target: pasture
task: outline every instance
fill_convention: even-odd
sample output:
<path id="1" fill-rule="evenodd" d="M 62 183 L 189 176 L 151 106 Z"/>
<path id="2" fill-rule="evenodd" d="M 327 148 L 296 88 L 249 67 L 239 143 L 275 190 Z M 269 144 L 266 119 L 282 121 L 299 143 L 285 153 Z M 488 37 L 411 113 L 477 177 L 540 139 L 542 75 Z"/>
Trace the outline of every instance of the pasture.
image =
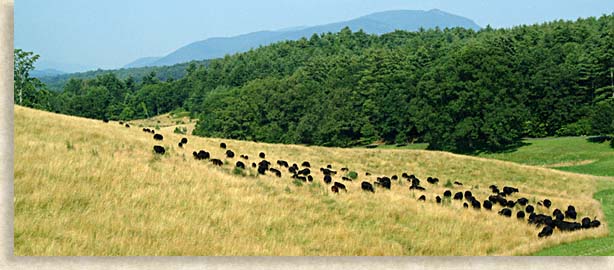
<path id="1" fill-rule="evenodd" d="M 606 236 L 609 231 L 600 202 L 592 198 L 600 183 L 597 177 L 499 161 L 432 151 L 385 149 L 346 149 L 258 143 L 187 136 L 189 142 L 181 148 L 176 145 L 184 136 L 163 130 L 164 141 L 156 141 L 135 124 L 128 128 L 115 122 L 105 122 L 43 112 L 16 106 L 15 111 L 14 254 L 18 256 L 45 256 L 230 255 L 525 255 L 565 243 Z M 514 186 L 521 191 L 510 198 L 527 197 L 540 213 L 551 213 L 554 208 L 564 209 L 571 204 L 577 207 L 579 217 L 596 217 L 603 222 L 599 228 L 569 232 L 555 232 L 551 237 L 537 238 L 539 229 L 523 220 L 498 216 L 499 206 L 493 207 L 493 211 L 464 209 L 461 202 L 450 200 L 437 204 L 434 197 L 448 190 L 459 192 L 469 191 L 482 200 L 488 198 L 490 184 Z M 268 161 L 286 160 L 290 163 L 311 162 L 314 182 L 294 181 L 285 169 L 281 178 L 271 174 L 261 175 L 249 165 L 245 170 L 235 170 L 234 165 L 244 153 L 249 156 L 249 164 L 260 161 L 258 152 L 265 152 Z M 414 174 L 423 181 L 424 191 L 409 191 L 410 183 L 400 179 L 393 182 L 390 190 L 375 186 L 375 193 L 361 191 L 361 181 L 374 182 L 378 176 L 400 175 L 404 172 Z M 358 173 L 358 179 L 344 182 L 348 192 L 332 193 L 318 168 L 328 165 L 336 169 L 346 167 Z M 192 153 L 203 149 L 225 164 L 219 167 L 207 161 L 193 159 Z M 238 155 L 233 158 L 226 158 L 226 150 L 219 147 L 222 141 Z M 549 210 L 535 204 L 547 197 L 554 205 Z M 165 155 L 153 154 L 154 144 L 165 147 Z M 432 184 L 425 182 L 428 176 L 439 177 L 440 183 Z M 464 183 L 446 187 L 447 181 Z M 332 177 L 341 183 L 342 173 Z M 424 194 L 426 201 L 417 201 Z"/>

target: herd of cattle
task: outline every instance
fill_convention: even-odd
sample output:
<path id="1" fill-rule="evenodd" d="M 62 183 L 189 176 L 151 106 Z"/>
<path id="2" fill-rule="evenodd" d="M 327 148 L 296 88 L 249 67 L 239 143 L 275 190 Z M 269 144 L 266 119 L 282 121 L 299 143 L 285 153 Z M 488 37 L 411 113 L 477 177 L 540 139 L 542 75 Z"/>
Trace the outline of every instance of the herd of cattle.
<path id="1" fill-rule="evenodd" d="M 538 234 L 539 238 L 551 236 L 556 228 L 561 231 L 574 231 L 584 229 L 597 228 L 602 224 L 595 217 L 592 221 L 589 217 L 582 218 L 580 222 L 576 222 L 578 216 L 574 206 L 570 204 L 564 212 L 558 209 L 554 209 L 551 216 L 547 214 L 535 213 L 539 210 L 548 212 L 553 203 L 548 198 L 538 202 L 534 205 L 530 204 L 529 199 L 522 197 L 514 200 L 509 198 L 520 191 L 517 188 L 506 186 L 501 189 L 496 185 L 490 185 L 491 195 L 486 199 L 482 200 L 475 197 L 471 191 L 458 192 L 454 193 L 450 190 L 445 190 L 442 195 L 435 196 L 435 203 L 440 204 L 456 201 L 462 202 L 464 208 L 471 208 L 478 210 L 492 211 L 496 205 L 500 205 L 499 215 L 510 218 L 516 210 L 515 218 L 523 220 L 538 227 L 544 227 Z M 258 174 L 263 175 L 270 173 L 277 177 L 282 177 L 282 170 L 286 170 L 290 174 L 292 179 L 308 182 L 314 182 L 311 167 L 311 163 L 307 161 L 302 162 L 300 167 L 295 163 L 291 165 L 285 160 L 276 160 L 277 168 L 273 167 L 271 162 L 267 161 L 265 152 L 259 152 L 260 162 L 251 162 L 251 167 L 257 170 Z M 372 183 L 367 181 L 361 182 L 361 189 L 366 192 L 375 193 L 375 186 L 387 190 L 392 189 L 392 181 L 406 181 L 410 183 L 409 190 L 426 191 L 425 187 L 421 186 L 421 180 L 417 177 L 404 172 L 399 179 L 397 175 L 377 177 L 376 181 Z M 331 192 L 336 193 L 342 191 L 347 192 L 347 188 L 343 183 L 332 180 L 337 174 L 332 165 L 328 165 L 319 169 L 323 177 L 323 182 L 330 187 Z M 204 150 L 192 152 L 195 160 L 209 160 L 214 166 L 222 166 L 226 163 L 220 159 L 212 158 L 210 153 Z M 251 159 L 248 155 L 241 154 L 235 164 L 235 168 L 243 170 L 247 169 L 246 163 Z M 223 141 L 219 147 L 225 150 L 226 159 L 235 159 L 235 154 Z M 159 141 L 164 141 L 163 135 L 155 133 L 153 129 L 143 128 L 144 132 L 154 134 L 153 139 Z M 153 148 L 155 154 L 165 155 L 166 149 L 162 146 L 156 144 Z M 439 179 L 435 177 L 428 177 L 426 182 L 433 186 L 438 185 Z M 181 148 L 188 143 L 187 138 L 182 138 L 177 147 Z M 342 175 L 341 180 L 351 182 L 352 178 Z M 426 195 L 422 195 L 417 199 L 422 202 L 427 200 Z M 455 181 L 453 186 L 462 187 L 462 183 Z M 349 172 L 349 168 L 341 168 L 340 172 Z M 365 176 L 369 176 L 372 174 L 366 171 Z M 129 124 L 124 125 L 129 128 Z"/>

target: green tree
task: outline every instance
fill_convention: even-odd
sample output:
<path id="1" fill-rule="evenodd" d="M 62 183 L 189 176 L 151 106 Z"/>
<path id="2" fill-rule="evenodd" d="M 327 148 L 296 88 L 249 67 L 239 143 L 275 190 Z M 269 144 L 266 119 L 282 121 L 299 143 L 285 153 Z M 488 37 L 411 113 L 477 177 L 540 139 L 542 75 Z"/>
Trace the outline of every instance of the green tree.
<path id="1" fill-rule="evenodd" d="M 30 77 L 30 72 L 35 69 L 34 63 L 39 59 L 39 55 L 37 55 L 32 52 L 27 52 L 20 49 L 14 49 L 14 102 L 19 105 L 32 107 L 36 103 L 35 101 L 37 93 L 43 85 L 37 78 Z"/>

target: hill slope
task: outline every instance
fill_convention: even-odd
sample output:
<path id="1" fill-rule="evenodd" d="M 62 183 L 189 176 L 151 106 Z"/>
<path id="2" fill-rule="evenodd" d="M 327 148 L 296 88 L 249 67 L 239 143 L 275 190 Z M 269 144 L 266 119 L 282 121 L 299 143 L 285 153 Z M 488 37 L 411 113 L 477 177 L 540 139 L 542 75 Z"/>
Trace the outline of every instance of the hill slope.
<path id="1" fill-rule="evenodd" d="M 429 29 L 437 27 L 443 28 L 460 27 L 477 30 L 481 28 L 471 20 L 435 9 L 428 11 L 399 10 L 376 13 L 348 21 L 310 27 L 277 31 L 263 31 L 227 38 L 212 38 L 192 43 L 156 61 L 147 63 L 147 65 L 157 66 L 168 65 L 195 60 L 222 58 L 227 54 L 231 54 L 248 51 L 250 49 L 286 40 L 297 40 L 304 37 L 308 38 L 315 34 L 331 32 L 338 32 L 346 26 L 355 31 L 362 29 L 367 33 L 374 34 L 383 34 L 398 30 L 415 31 L 421 28 Z"/>
<path id="2" fill-rule="evenodd" d="M 252 163 L 260 151 L 266 152 L 268 160 L 284 159 L 292 163 L 311 162 L 315 179 L 313 183 L 293 182 L 284 169 L 282 178 L 258 175 L 250 168 L 241 174 L 233 172 L 231 164 L 216 168 L 209 162 L 193 160 L 191 151 L 203 149 L 233 165 L 238 159 L 222 159 L 224 150 L 219 148 L 220 140 L 192 137 L 183 149 L 176 146 L 181 136 L 163 133 L 167 154 L 156 158 L 151 150 L 156 142 L 138 127 L 126 128 L 118 124 L 54 114 L 15 106 L 15 220 L 15 255 L 363 255 L 488 255 L 527 254 L 549 246 L 589 237 L 603 236 L 609 231 L 605 224 L 598 229 L 566 233 L 557 232 L 548 239 L 537 239 L 538 229 L 523 221 L 502 217 L 493 212 L 464 209 L 458 201 L 435 204 L 434 197 L 444 191 L 443 183 L 449 180 L 464 182 L 463 188 L 453 187 L 454 191 L 471 190 L 476 198 L 486 197 L 489 184 L 510 185 L 520 188 L 520 195 L 533 201 L 548 197 L 558 209 L 574 204 L 580 215 L 603 217 L 601 206 L 591 198 L 596 189 L 596 180 L 592 177 L 503 162 L 430 151 L 345 149 L 280 145 L 224 140 L 237 154 L 248 154 Z M 360 191 L 360 181 L 374 181 L 376 176 L 398 174 L 405 171 L 420 177 L 435 176 L 442 179 L 438 186 L 422 183 L 427 189 L 424 193 L 409 191 L 407 182 L 394 180 L 390 192 L 376 187 L 376 194 Z M 345 182 L 348 191 L 335 194 L 323 183 L 318 168 L 330 163 L 335 168 L 347 167 L 359 173 L 359 181 Z M 427 202 L 416 201 L 421 194 L 427 195 Z"/>

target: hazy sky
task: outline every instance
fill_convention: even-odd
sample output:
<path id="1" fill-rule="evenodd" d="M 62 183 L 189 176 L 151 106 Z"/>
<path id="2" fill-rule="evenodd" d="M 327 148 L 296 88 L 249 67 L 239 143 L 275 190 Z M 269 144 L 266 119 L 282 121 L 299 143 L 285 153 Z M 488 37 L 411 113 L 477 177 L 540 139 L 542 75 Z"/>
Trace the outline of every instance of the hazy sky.
<path id="1" fill-rule="evenodd" d="M 418 1 L 406 0 L 275 0 L 240 1 L 236 0 L 212 1 L 180 0 L 172 1 L 150 0 L 109 0 L 101 1 L 79 0 L 15 0 L 15 47 L 35 52 L 41 55 L 41 62 L 59 62 L 88 67 L 113 68 L 120 67 L 140 57 L 165 55 L 192 42 L 212 37 L 229 36 L 261 30 L 272 30 L 296 26 L 315 25 L 346 20 L 379 11 L 399 9 L 427 10 L 435 8 L 472 19 L 481 26 L 506 27 L 522 24 L 529 24 L 557 19 L 575 19 L 579 17 L 596 16 L 614 13 L 614 1 L 610 0 L 463 0 Z"/>

